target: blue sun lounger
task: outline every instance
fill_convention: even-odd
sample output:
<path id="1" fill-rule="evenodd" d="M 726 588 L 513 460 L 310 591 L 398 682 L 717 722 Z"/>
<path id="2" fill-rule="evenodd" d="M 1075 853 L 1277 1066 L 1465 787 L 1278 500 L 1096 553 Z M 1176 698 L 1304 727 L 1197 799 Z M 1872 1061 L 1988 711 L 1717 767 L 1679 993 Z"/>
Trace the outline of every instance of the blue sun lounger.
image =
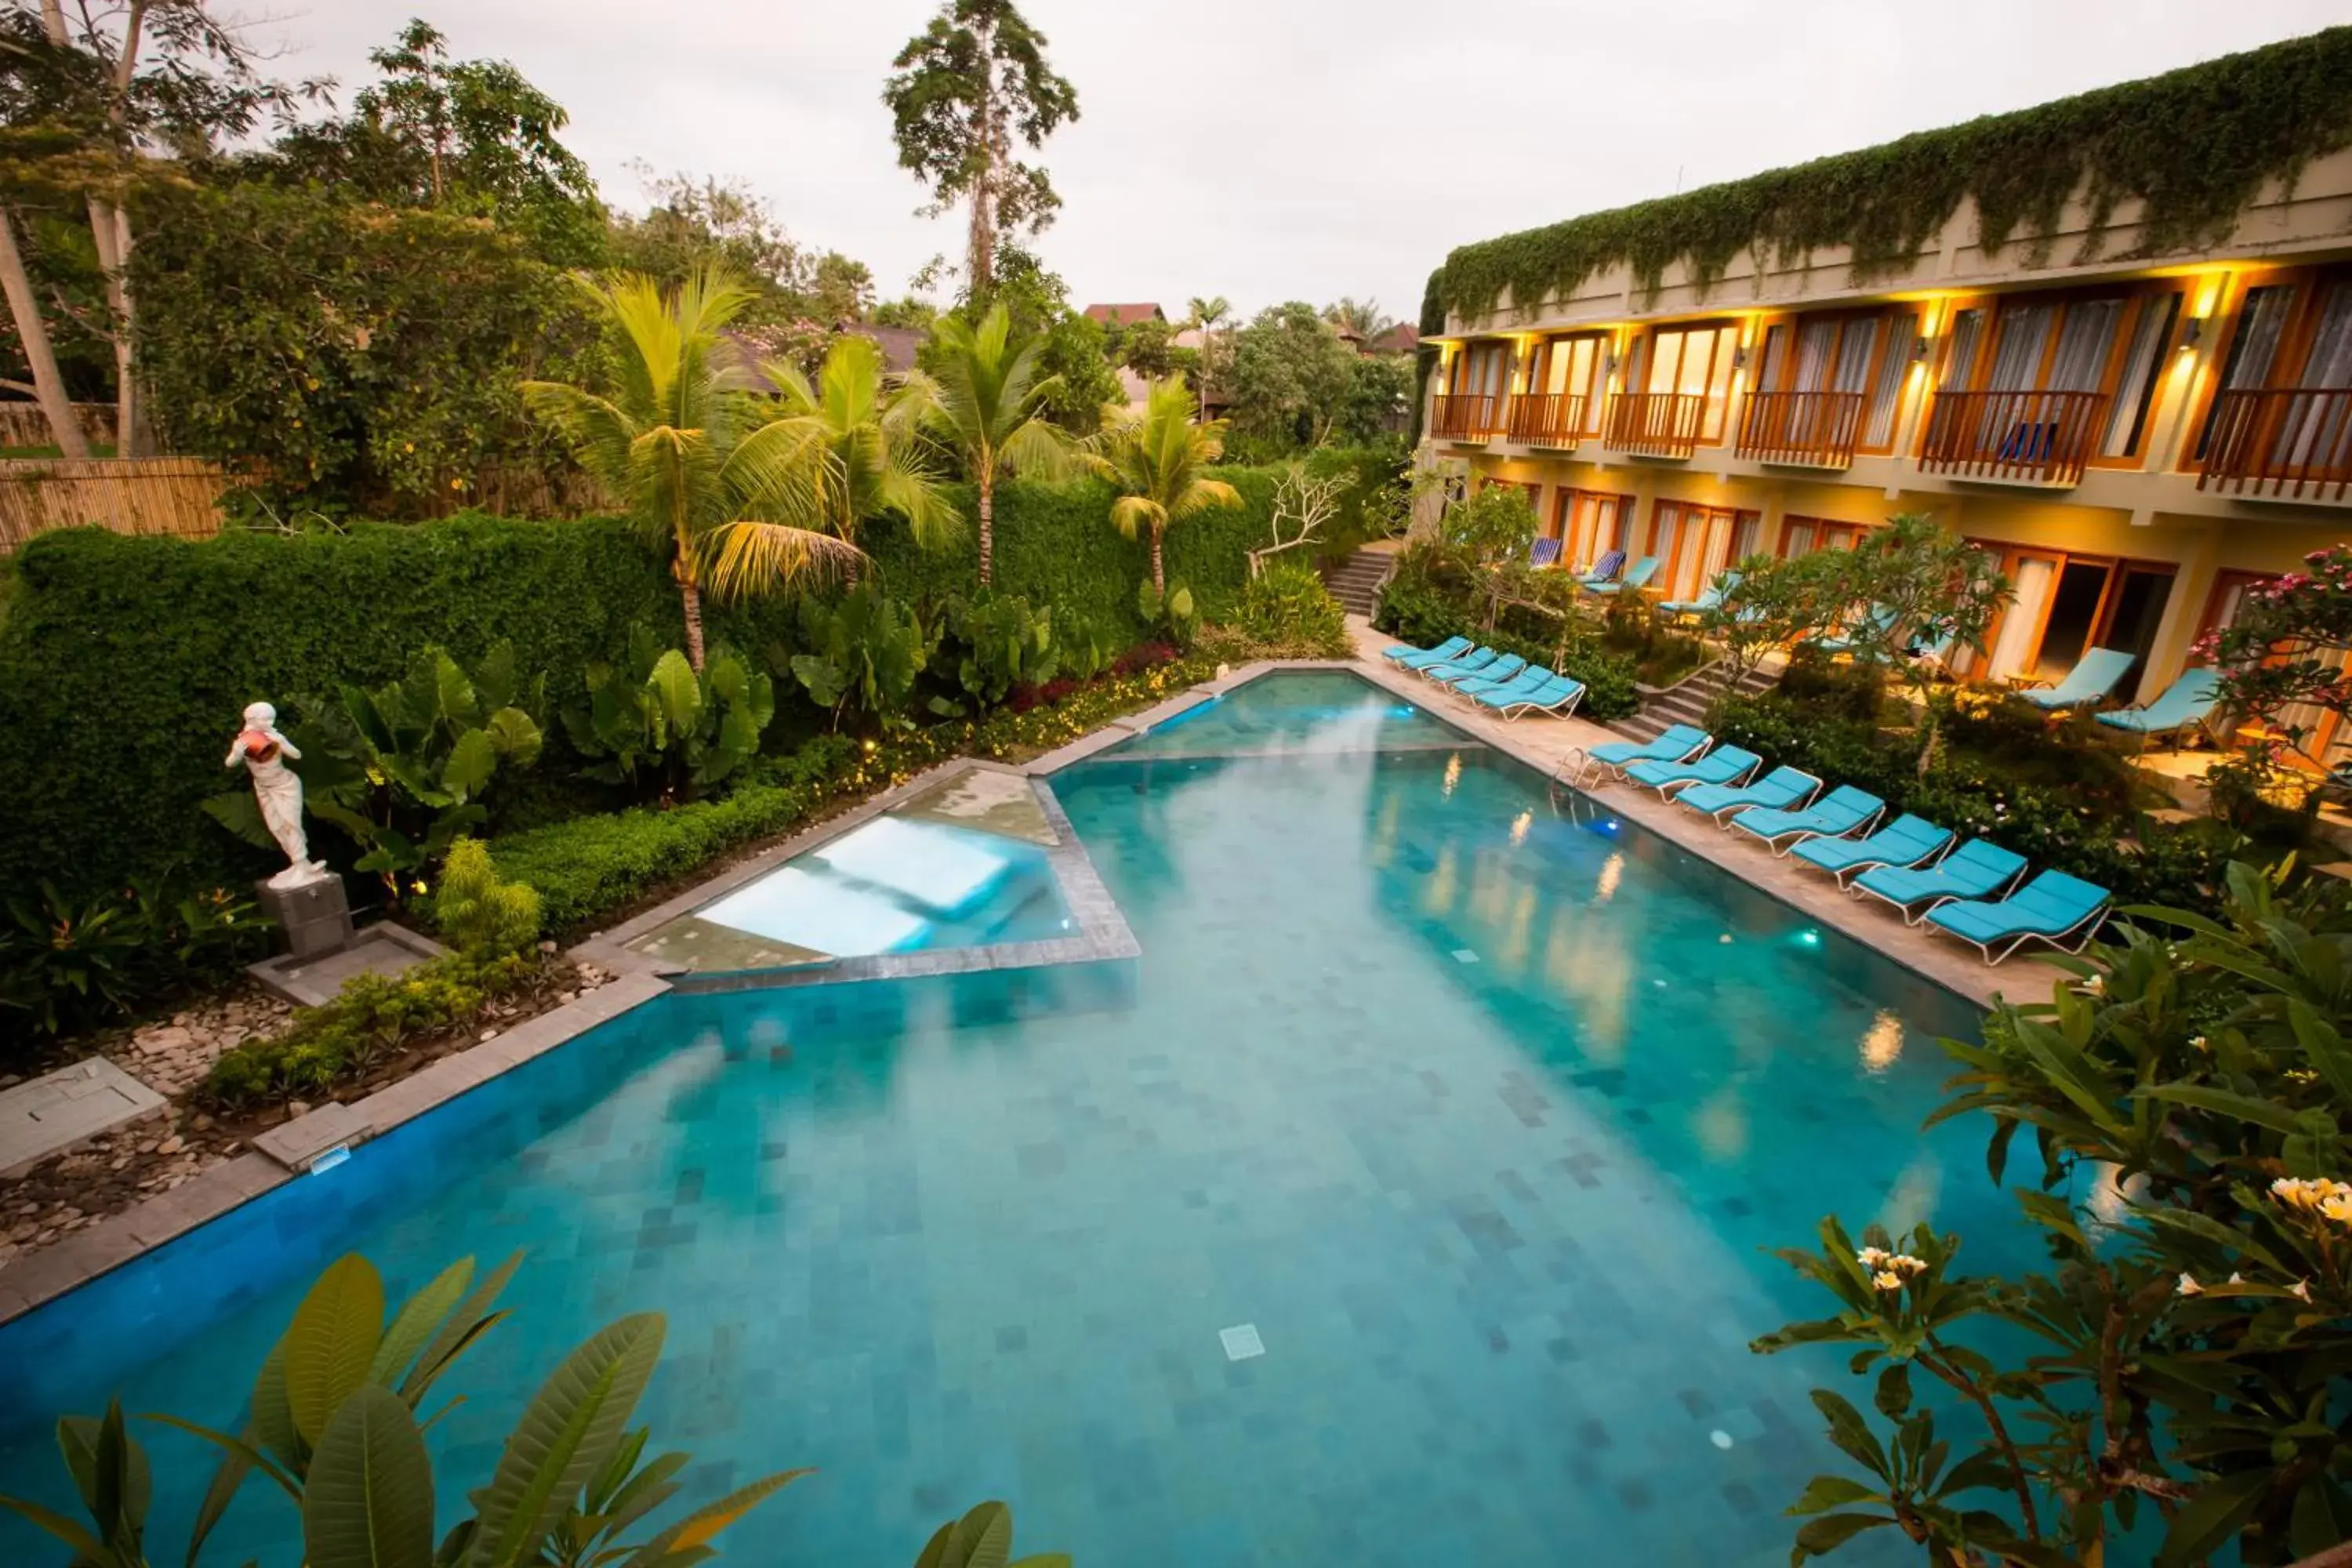
<path id="1" fill-rule="evenodd" d="M 1644 760 L 1626 765 L 1622 776 L 1636 784 L 1657 791 L 1663 799 L 1669 796 L 1673 791 L 1696 784 L 1737 785 L 1743 783 L 1760 766 L 1762 759 L 1753 752 L 1727 743 L 1689 761 Z"/>
<path id="2" fill-rule="evenodd" d="M 1694 600 L 1664 602 L 1657 607 L 1661 612 L 1675 619 L 1702 616 L 1718 608 L 1727 594 L 1742 580 L 1742 574 L 1736 571 L 1725 571 Z"/>
<path id="3" fill-rule="evenodd" d="M 1624 565 L 1626 558 L 1623 550 L 1611 550 L 1603 554 L 1594 564 L 1591 572 L 1579 579 L 1578 587 L 1584 590 L 1594 590 L 1609 583 Z"/>
<path id="4" fill-rule="evenodd" d="M 1477 700 L 1500 711 L 1507 721 L 1513 721 L 1529 712 L 1539 711 L 1557 717 L 1567 717 L 1573 710 L 1587 689 L 1582 683 L 1566 676 L 1554 676 L 1549 681 L 1531 691 L 1482 694 Z"/>
<path id="5" fill-rule="evenodd" d="M 2104 922 L 2112 895 L 2105 889 L 2058 870 L 2044 870 L 2021 889 L 1998 901 L 1955 900 L 1940 903 L 1927 912 L 1927 923 L 1979 947 L 1989 964 L 2000 963 L 2029 941 L 2042 941 L 2063 952 L 2077 952 L 2091 941 Z M 2008 944 L 1996 955 L 1992 947 L 2004 942 Z"/>
<path id="6" fill-rule="evenodd" d="M 1527 667 L 1527 659 L 1516 654 L 1505 654 L 1475 668 L 1457 664 L 1436 666 L 1422 672 L 1424 677 L 1443 686 L 1451 686 L 1458 681 L 1475 677 L 1486 680 L 1504 681 L 1516 676 Z"/>
<path id="7" fill-rule="evenodd" d="M 1883 799 L 1851 785 L 1842 785 L 1806 809 L 1793 810 L 1756 807 L 1731 818 L 1727 826 L 1759 838 L 1778 855 L 1786 856 L 1797 843 L 1812 837 L 1838 837 L 1866 829 L 1885 811 Z"/>
<path id="8" fill-rule="evenodd" d="M 1849 892 L 1874 897 L 1904 911 L 1906 923 L 1916 925 L 1927 910 L 1944 901 L 1990 898 L 2012 883 L 2027 868 L 2025 858 L 1984 839 L 1972 839 L 1927 869 L 1883 866 L 1865 870 L 1850 881 Z"/>
<path id="9" fill-rule="evenodd" d="M 1645 556 L 1637 561 L 1618 581 L 1595 584 L 1588 580 L 1582 585 L 1585 590 L 1600 596 L 1609 597 L 1628 592 L 1637 592 L 1647 584 L 1659 569 L 1659 559 L 1654 556 Z"/>
<path id="10" fill-rule="evenodd" d="M 1761 780 L 1742 785 L 1703 784 L 1691 785 L 1674 797 L 1676 804 L 1714 818 L 1720 824 L 1725 814 L 1755 808 L 1782 808 L 1801 805 L 1821 789 L 1821 779 L 1784 764 Z"/>
<path id="11" fill-rule="evenodd" d="M 1496 676 L 1484 673 L 1454 682 L 1454 689 L 1463 696 L 1476 697 L 1502 689 L 1531 689 L 1553 679 L 1553 672 L 1542 666 L 1528 665 L 1521 668 Z"/>
<path id="12" fill-rule="evenodd" d="M 2128 651 L 2096 647 L 2087 651 L 2057 685 L 2021 689 L 2015 694 L 2038 708 L 2053 712 L 2098 704 L 2105 700 L 2135 661 L 2136 656 Z"/>
<path id="13" fill-rule="evenodd" d="M 1460 655 L 1452 659 L 1413 667 L 1418 674 L 1432 678 L 1442 676 L 1447 679 L 1459 679 L 1480 672 L 1504 657 L 1498 649 L 1482 644 L 1466 654 Z"/>
<path id="14" fill-rule="evenodd" d="M 2098 724 L 2139 736 L 2144 743 L 2155 736 L 2179 733 L 2203 725 L 2221 705 L 2220 672 L 2209 667 L 2187 669 L 2159 698 L 2144 706 L 2095 714 Z"/>
<path id="15" fill-rule="evenodd" d="M 1792 850 L 1792 859 L 1832 871 L 1841 887 L 1865 869 L 1884 866 L 1908 868 L 1920 866 L 1948 847 L 1956 837 L 1951 830 L 1908 814 L 1864 837 L 1814 837 L 1800 842 Z"/>
<path id="16" fill-rule="evenodd" d="M 1857 641 L 1874 640 L 1885 636 L 1894 618 L 1895 612 L 1882 605 L 1873 605 L 1864 615 L 1843 628 L 1809 640 L 1809 646 L 1825 654 L 1852 653 Z"/>
<path id="17" fill-rule="evenodd" d="M 1563 542 L 1558 537 L 1539 537 L 1531 542 L 1529 552 L 1529 566 L 1539 569 L 1558 566 Z"/>
<path id="18" fill-rule="evenodd" d="M 1611 742 L 1587 749 L 1578 748 L 1564 755 L 1555 776 L 1572 784 L 1604 769 L 1623 779 L 1625 767 L 1634 762 L 1647 760 L 1680 762 L 1696 755 L 1713 743 L 1712 735 L 1694 726 L 1677 723 L 1648 742 Z"/>
<path id="19" fill-rule="evenodd" d="M 1456 635 L 1433 648 L 1423 649 L 1408 645 L 1399 645 L 1383 650 L 1383 658 L 1409 668 L 1416 668 L 1445 662 L 1469 653 L 1474 647 L 1473 638 Z"/>

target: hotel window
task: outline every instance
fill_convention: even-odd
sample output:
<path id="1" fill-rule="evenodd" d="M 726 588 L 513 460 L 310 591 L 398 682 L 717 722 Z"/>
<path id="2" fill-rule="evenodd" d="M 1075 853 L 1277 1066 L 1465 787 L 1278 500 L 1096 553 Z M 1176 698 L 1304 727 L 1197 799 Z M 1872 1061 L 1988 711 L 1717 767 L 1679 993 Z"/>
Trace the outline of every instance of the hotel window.
<path id="1" fill-rule="evenodd" d="M 1597 434 L 1601 428 L 1601 377 L 1608 340 L 1606 333 L 1590 333 L 1549 340 L 1538 347 L 1527 386 L 1529 394 L 1584 398 L 1576 424 L 1567 433 L 1580 435 Z"/>
<path id="2" fill-rule="evenodd" d="M 2166 346 L 2179 318 L 2184 296 L 2177 285 L 2096 295 L 2025 296 L 1954 312 L 1938 390 L 1948 392 L 2074 394 L 2105 398 L 2104 405 L 2077 412 L 2094 421 L 2093 459 L 2124 464 L 2144 453 Z M 2028 421 L 2059 416 L 2053 409 L 2019 405 L 2009 415 Z"/>
<path id="3" fill-rule="evenodd" d="M 2352 398 L 2341 395 L 2352 391 L 2352 272 L 2336 271 L 2252 288 L 2243 297 L 2224 357 L 2216 392 L 2271 391 L 2281 395 L 2258 412 L 2248 435 L 2239 435 L 2268 463 L 2304 467 L 2316 462 L 2352 466 Z M 2206 458 L 2224 401 L 2217 395 L 2201 426 L 2194 457 Z"/>
<path id="4" fill-rule="evenodd" d="M 1759 513 L 1662 500 L 1656 502 L 1643 553 L 1658 557 L 1659 570 L 1652 584 L 1668 601 L 1689 601 L 1739 555 L 1737 547 L 1743 526 L 1752 535 Z"/>
<path id="5" fill-rule="evenodd" d="M 1864 400 L 1854 435 L 1855 449 L 1885 451 L 1892 447 L 1903 383 L 1916 331 L 1917 313 L 1906 310 L 1860 314 L 1820 314 L 1773 325 L 1767 331 L 1756 386 L 1759 391 L 1780 393 L 1843 393 L 1861 395 Z"/>
<path id="6" fill-rule="evenodd" d="M 2317 764 L 2339 762 L 2347 737 L 2340 716 L 2315 704 L 2297 704 L 2279 710 L 2274 716 L 2274 727 L 2280 731 L 2299 731 L 2304 758 Z M 2219 574 L 2207 603 L 2200 635 L 2225 630 L 2235 623 L 2244 610 L 2252 592 L 2275 580 L 2271 574 L 2226 570 Z M 2310 657 L 2340 668 L 2347 660 L 2343 650 L 2315 651 Z"/>
<path id="7" fill-rule="evenodd" d="M 1629 384 L 1653 395 L 1675 394 L 1704 398 L 1704 410 L 1698 424 L 1698 440 L 1718 443 L 1723 437 L 1739 328 L 1737 323 L 1710 323 L 1682 327 L 1664 327 L 1654 331 L 1643 342 L 1637 378 L 1629 378 Z"/>
<path id="8" fill-rule="evenodd" d="M 1610 551 L 1627 549 L 1627 526 L 1633 511 L 1633 497 L 1563 488 L 1556 492 L 1555 531 L 1563 541 L 1560 563 L 1584 572 Z"/>
<path id="9" fill-rule="evenodd" d="M 1865 530 L 1865 525 L 1790 514 L 1784 519 L 1778 553 L 1784 559 L 1793 559 L 1823 549 L 1853 549 Z"/>
<path id="10" fill-rule="evenodd" d="M 1509 363 L 1509 348 L 1506 343 L 1474 343 L 1456 356 L 1449 391 L 1454 395 L 1500 396 L 1505 393 Z"/>

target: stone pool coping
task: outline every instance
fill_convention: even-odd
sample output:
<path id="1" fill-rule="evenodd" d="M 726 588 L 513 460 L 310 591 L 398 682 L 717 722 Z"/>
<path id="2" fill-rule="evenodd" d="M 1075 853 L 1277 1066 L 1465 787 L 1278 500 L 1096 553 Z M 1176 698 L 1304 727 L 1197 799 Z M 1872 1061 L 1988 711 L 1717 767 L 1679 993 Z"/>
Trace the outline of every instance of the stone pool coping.
<path id="1" fill-rule="evenodd" d="M 1540 719 L 1512 725 L 1465 710 L 1442 689 L 1411 680 L 1378 657 L 1389 641 L 1350 616 L 1356 659 L 1266 660 L 1242 666 L 1019 766 L 982 759 L 954 758 L 761 851 L 675 899 L 573 946 L 570 956 L 612 972 L 617 978 L 465 1050 L 447 1056 L 349 1106 L 334 1101 L 252 1139 L 254 1150 L 204 1170 L 173 1189 L 0 1268 L 0 1324 L 29 1311 L 299 1176 L 318 1155 L 383 1133 L 680 985 L 661 962 L 625 947 L 625 942 L 877 816 L 935 784 L 975 769 L 1043 779 L 1267 675 L 1286 670 L 1346 670 L 1408 700 L 1461 734 L 1549 777 L 1568 750 L 1622 737 L 1588 721 Z M 2000 971 L 1840 894 L 1829 879 L 1801 875 L 1763 848 L 1717 831 L 1664 803 L 1620 787 L 1604 797 L 1611 810 L 1948 990 L 1987 1006 L 2001 997 L 2005 975 L 2011 995 L 2039 997 L 2065 973 L 2040 960 L 2014 959 Z M 800 984 L 1139 956 L 1139 949 L 1048 787 L 1038 797 L 1071 855 L 1054 861 L 1082 934 L 1053 942 L 901 955 L 896 968 L 868 975 L 860 969 L 879 960 L 839 960 L 809 972 Z"/>

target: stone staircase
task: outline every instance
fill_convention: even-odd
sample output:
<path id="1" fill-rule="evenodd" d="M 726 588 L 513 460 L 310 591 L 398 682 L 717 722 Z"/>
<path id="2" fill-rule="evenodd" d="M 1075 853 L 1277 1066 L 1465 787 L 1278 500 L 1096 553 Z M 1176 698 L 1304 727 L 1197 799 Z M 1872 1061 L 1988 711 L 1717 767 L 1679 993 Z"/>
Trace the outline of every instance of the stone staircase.
<path id="1" fill-rule="evenodd" d="M 1395 557 L 1392 552 L 1361 549 L 1325 574 L 1326 585 L 1348 613 L 1370 618 L 1376 608 L 1378 591 L 1393 569 Z"/>
<path id="2" fill-rule="evenodd" d="M 1643 689 L 1643 706 L 1633 716 L 1608 721 L 1608 728 L 1633 740 L 1647 742 L 1676 723 L 1705 727 L 1709 710 L 1729 683 L 1728 667 L 1719 661 L 1664 692 Z M 1779 680 L 1779 668 L 1763 668 L 1751 670 L 1739 681 L 1739 690 L 1750 694 L 1769 689 Z"/>

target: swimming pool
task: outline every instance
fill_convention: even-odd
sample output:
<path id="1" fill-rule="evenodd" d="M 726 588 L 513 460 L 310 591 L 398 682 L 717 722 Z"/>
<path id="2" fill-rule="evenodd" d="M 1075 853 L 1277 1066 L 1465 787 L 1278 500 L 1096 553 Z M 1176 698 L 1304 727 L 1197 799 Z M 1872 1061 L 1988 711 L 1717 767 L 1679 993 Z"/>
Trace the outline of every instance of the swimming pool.
<path id="1" fill-rule="evenodd" d="M 0 1488 L 63 1502 L 46 1420 L 106 1398 L 226 1424 L 305 1282 L 338 1251 L 362 1249 L 404 1291 L 457 1256 L 530 1248 L 502 1325 L 454 1381 L 469 1400 L 435 1431 L 448 1497 L 487 1473 L 510 1418 L 563 1350 L 624 1310 L 666 1310 L 671 1333 L 644 1415 L 660 1445 L 691 1449 L 693 1498 L 787 1465 L 821 1467 L 723 1542 L 731 1561 L 905 1563 L 936 1521 L 988 1495 L 1013 1504 L 1023 1545 L 1104 1568 L 1315 1563 L 1558 1564 L 1566 1543 L 1625 1563 L 1781 1563 L 1789 1501 L 1830 1457 L 1805 1391 L 1843 1381 L 1843 1355 L 1752 1357 L 1749 1338 L 1822 1306 L 1761 1248 L 1808 1245 L 1819 1216 L 1936 1220 L 1966 1235 L 1973 1268 L 2032 1258 L 2007 1200 L 1984 1181 L 1978 1129 L 1917 1130 L 1946 1071 L 1932 1037 L 1972 1027 L 1969 1006 L 1675 848 L 1454 734 L 1350 675 L 1272 675 L 1053 778 L 1053 788 L 1143 947 L 1129 1005 L 1064 991 L 1058 973 L 666 997 L 0 1332 Z M 237 1504 L 206 1561 L 282 1560 L 296 1524 L 284 1500 L 256 1486 Z M 192 1442 L 158 1431 L 157 1560 L 176 1551 L 209 1462 Z M 1230 1360 L 1222 1332 L 1248 1326 L 1265 1353 Z M 31 1538 L 0 1524 L 0 1562 L 23 1560 Z"/>

